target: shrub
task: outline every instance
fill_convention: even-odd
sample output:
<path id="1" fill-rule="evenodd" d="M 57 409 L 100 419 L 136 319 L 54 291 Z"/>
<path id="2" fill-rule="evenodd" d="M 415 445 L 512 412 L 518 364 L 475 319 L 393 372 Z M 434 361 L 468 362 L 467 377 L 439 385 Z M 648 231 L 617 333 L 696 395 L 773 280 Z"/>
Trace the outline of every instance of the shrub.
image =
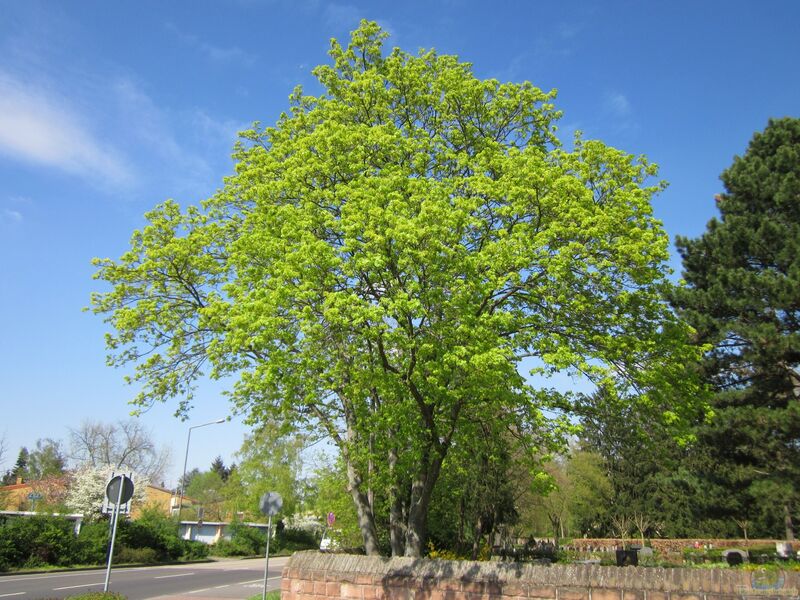
<path id="1" fill-rule="evenodd" d="M 131 548 L 124 545 L 115 550 L 114 562 L 122 564 L 130 563 L 149 564 L 159 562 L 159 554 L 155 549 L 146 547 L 138 548 Z"/>
<path id="2" fill-rule="evenodd" d="M 183 551 L 182 552 L 182 558 L 189 560 L 195 560 L 207 558 L 209 554 L 209 546 L 205 543 L 194 540 L 182 540 Z"/>
<path id="3" fill-rule="evenodd" d="M 39 566 L 48 564 L 59 565 L 68 565 L 74 562 L 78 548 L 72 522 L 64 518 L 43 516 L 36 516 L 28 518 L 17 518 L 8 520 L 0 529 L 0 570 L 6 570 L 13 567 L 30 566 Z"/>
<path id="4" fill-rule="evenodd" d="M 255 528 L 247 526 L 238 521 L 233 521 L 228 529 L 230 536 L 230 540 L 225 539 L 221 539 L 211 547 L 211 553 L 218 556 L 248 556 L 259 555 L 265 551 L 266 537 L 264 533 Z"/>
<path id="5" fill-rule="evenodd" d="M 108 547 L 109 541 L 109 524 L 106 520 L 84 524 L 81 529 L 77 541 L 76 563 L 91 565 L 106 563 L 107 558 Z"/>
<path id="6" fill-rule="evenodd" d="M 284 528 L 276 532 L 275 541 L 275 550 L 282 550 L 298 551 L 319 548 L 320 540 L 312 531 L 300 528 Z"/>

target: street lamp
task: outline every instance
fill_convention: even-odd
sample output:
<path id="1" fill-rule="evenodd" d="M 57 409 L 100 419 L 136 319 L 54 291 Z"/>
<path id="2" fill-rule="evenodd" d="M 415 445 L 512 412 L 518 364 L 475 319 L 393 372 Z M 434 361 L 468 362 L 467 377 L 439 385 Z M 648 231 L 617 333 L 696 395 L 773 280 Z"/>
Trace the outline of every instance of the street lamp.
<path id="1" fill-rule="evenodd" d="M 182 479 L 181 480 L 181 488 L 179 502 L 178 521 L 180 523 L 183 499 L 185 491 L 185 480 L 191 434 L 192 430 L 194 429 L 211 425 L 224 423 L 226 419 L 217 419 L 219 420 L 212 421 L 202 424 L 190 427 L 188 433 L 185 456 Z"/>

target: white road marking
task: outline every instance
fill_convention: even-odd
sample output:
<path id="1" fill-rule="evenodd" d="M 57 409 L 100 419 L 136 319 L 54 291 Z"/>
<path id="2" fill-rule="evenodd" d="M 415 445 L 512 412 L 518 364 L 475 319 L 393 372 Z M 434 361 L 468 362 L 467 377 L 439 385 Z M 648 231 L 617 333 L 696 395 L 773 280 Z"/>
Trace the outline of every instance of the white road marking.
<path id="1" fill-rule="evenodd" d="M 27 581 L 41 579 L 47 579 L 63 577 L 74 577 L 90 575 L 97 570 L 84 570 L 86 571 L 74 572 L 63 572 L 39 575 L 27 575 L 11 577 L 4 577 L 3 582 L 16 581 Z M 114 573 L 128 572 L 133 571 L 142 571 L 142 568 L 128 568 L 126 569 L 113 569 Z"/>
<path id="2" fill-rule="evenodd" d="M 171 578 L 187 576 L 196 574 L 193 572 L 189 573 L 185 573 L 172 575 L 158 576 L 154 577 L 154 579 L 160 579 Z"/>
<path id="3" fill-rule="evenodd" d="M 105 583 L 103 582 L 98 582 L 96 583 L 88 583 L 80 585 L 70 586 L 61 587 L 53 588 L 53 591 L 57 591 L 61 590 L 70 589 L 81 588 L 93 586 L 102 585 Z"/>
<path id="4" fill-rule="evenodd" d="M 205 588 L 201 589 L 195 590 L 187 592 L 185 593 L 190 594 L 198 593 L 206 591 L 213 589 L 214 588 Z"/>
<path id="5" fill-rule="evenodd" d="M 15 596 L 23 595 L 27 592 L 18 592 L 16 593 L 0 594 L 0 598 L 4 597 Z"/>
<path id="6" fill-rule="evenodd" d="M 226 584 L 222 585 L 216 586 L 212 589 L 219 589 L 228 587 L 232 584 Z"/>

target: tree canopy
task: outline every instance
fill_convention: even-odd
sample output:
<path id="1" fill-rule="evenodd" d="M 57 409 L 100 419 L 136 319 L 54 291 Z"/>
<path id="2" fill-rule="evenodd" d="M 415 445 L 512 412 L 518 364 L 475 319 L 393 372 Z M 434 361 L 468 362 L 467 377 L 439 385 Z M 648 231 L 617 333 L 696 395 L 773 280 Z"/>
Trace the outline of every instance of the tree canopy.
<path id="1" fill-rule="evenodd" d="M 234 405 L 255 423 L 273 420 L 325 433 L 341 452 L 367 553 L 380 553 L 374 509 L 379 502 L 390 506 L 391 552 L 419 556 L 424 546 L 429 503 L 448 451 L 488 421 L 530 441 L 528 447 L 544 453 L 561 443 L 570 396 L 533 386 L 520 370 L 521 360 L 533 357 L 537 374 L 567 371 L 582 375 L 674 426 L 702 404 L 702 393 L 683 367 L 696 358 L 697 350 L 687 342 L 690 332 L 661 300 L 667 274 L 668 240 L 649 202 L 662 185 L 651 182 L 656 166 L 594 140 L 575 139 L 573 150 L 563 149 L 556 136 L 555 94 L 526 83 L 506 83 L 474 77 L 471 65 L 433 51 L 382 51 L 386 35 L 375 23 L 362 22 L 346 47 L 331 41 L 331 63 L 313 70 L 323 90 L 317 97 L 295 89 L 288 110 L 270 128 L 256 124 L 235 148 L 236 171 L 210 200 L 184 210 L 169 200 L 147 214 L 148 224 L 132 236 L 130 251 L 117 260 L 97 260 L 97 276 L 112 288 L 93 296 L 93 310 L 105 315 L 112 330 L 107 339 L 111 365 L 136 365 L 131 381 L 140 385 L 139 406 L 178 397 L 180 414 L 191 408 L 193 388 L 203 371 L 217 378 L 237 376 L 230 394 Z"/>
<path id="2" fill-rule="evenodd" d="M 764 132 L 756 133 L 747 149 L 721 176 L 726 191 L 716 197 L 720 218 L 709 221 L 706 232 L 697 239 L 678 238 L 677 245 L 683 259 L 685 286 L 676 290 L 673 301 L 683 317 L 697 329 L 699 341 L 711 344 L 702 367 L 716 393 L 713 402 L 716 419 L 699 432 L 699 467 L 714 503 L 708 510 L 718 519 L 753 521 L 755 535 L 776 536 L 785 526 L 786 536 L 793 537 L 792 515 L 800 498 L 800 334 L 800 119 L 787 118 L 770 121 Z"/>
<path id="3" fill-rule="evenodd" d="M 168 447 L 158 448 L 151 432 L 139 421 L 134 418 L 113 423 L 105 423 L 88 420 L 83 421 L 79 427 L 70 431 L 71 459 L 78 468 L 89 466 L 96 468 L 107 467 L 117 470 L 133 470 L 154 483 L 160 481 L 170 461 Z"/>

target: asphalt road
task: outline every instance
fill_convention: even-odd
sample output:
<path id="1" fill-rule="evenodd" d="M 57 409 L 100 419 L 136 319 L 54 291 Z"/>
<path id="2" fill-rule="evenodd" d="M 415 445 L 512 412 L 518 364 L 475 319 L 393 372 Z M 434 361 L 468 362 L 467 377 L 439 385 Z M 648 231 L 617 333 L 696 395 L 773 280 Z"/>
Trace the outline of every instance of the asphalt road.
<path id="1" fill-rule="evenodd" d="M 164 600 L 180 598 L 191 599 L 245 599 L 263 591 L 264 559 L 234 560 L 178 566 L 112 569 L 109 590 L 123 594 L 130 600 L 144 600 L 158 598 Z M 0 600 L 26 600 L 59 599 L 91 591 L 102 591 L 105 579 L 105 569 L 96 570 L 24 575 L 9 575 L 0 577 Z M 270 558 L 268 580 L 268 590 L 279 589 L 281 571 L 288 558 Z"/>

